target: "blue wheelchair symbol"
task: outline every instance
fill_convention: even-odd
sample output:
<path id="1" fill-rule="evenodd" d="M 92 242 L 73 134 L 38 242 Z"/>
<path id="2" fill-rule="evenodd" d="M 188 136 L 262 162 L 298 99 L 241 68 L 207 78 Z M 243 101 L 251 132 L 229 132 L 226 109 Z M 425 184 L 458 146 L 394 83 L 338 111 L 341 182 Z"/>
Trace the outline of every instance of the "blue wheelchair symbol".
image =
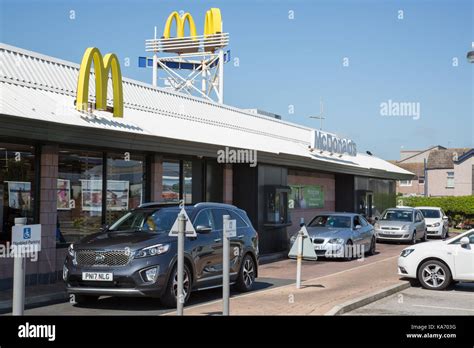
<path id="1" fill-rule="evenodd" d="M 31 228 L 24 228 L 23 233 L 23 239 L 30 239 L 31 237 Z"/>

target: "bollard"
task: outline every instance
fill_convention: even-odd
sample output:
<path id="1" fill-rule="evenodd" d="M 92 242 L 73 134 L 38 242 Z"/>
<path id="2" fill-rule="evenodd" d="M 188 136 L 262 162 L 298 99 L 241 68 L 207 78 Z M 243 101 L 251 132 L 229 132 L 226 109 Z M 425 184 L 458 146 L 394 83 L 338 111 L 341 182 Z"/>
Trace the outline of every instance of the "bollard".
<path id="1" fill-rule="evenodd" d="M 14 259 L 13 292 L 12 315 L 24 315 L 25 288 L 25 259 L 21 253 L 18 246 L 15 251 Z M 28 220 L 26 218 L 14 218 L 15 226 L 24 226 Z"/>
<path id="2" fill-rule="evenodd" d="M 301 288 L 301 269 L 302 265 L 303 247 L 303 242 L 304 234 L 302 230 L 301 229 L 298 233 L 297 244 L 298 242 L 297 249 L 297 267 L 296 284 L 296 288 L 299 289 Z"/>
<path id="3" fill-rule="evenodd" d="M 223 278 L 223 315 L 228 316 L 229 314 L 229 301 L 230 291 L 229 287 L 230 279 L 230 254 L 229 256 L 230 243 L 227 228 L 230 217 L 229 215 L 224 215 L 223 218 Z"/>
<path id="4" fill-rule="evenodd" d="M 184 214 L 180 214 L 178 218 L 178 223 L 177 258 L 177 280 L 178 284 L 177 289 L 177 315 L 183 316 L 183 313 L 184 302 L 185 298 L 183 292 L 184 270 L 184 246 L 186 223 L 186 218 Z M 187 290 L 190 291 L 190 289 Z"/>

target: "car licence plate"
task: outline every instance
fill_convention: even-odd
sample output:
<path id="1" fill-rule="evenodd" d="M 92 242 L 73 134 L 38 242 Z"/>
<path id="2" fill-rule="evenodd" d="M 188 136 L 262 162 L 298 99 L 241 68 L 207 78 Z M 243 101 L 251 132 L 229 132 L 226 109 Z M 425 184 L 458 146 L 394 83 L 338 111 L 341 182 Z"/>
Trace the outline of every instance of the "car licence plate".
<path id="1" fill-rule="evenodd" d="M 89 281 L 112 281 L 113 279 L 113 273 L 103 272 L 82 272 L 82 280 Z"/>
<path id="2" fill-rule="evenodd" d="M 324 250 L 323 245 L 314 245 L 314 249 L 317 250 L 323 250 L 323 248 Z"/>

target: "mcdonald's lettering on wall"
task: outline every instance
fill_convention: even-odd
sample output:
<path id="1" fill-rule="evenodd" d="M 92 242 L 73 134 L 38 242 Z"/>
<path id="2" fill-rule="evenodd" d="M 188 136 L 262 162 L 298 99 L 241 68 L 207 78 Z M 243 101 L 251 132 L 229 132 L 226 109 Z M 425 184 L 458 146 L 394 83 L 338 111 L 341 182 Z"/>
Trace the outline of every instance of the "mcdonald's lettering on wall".
<path id="1" fill-rule="evenodd" d="M 114 117 L 123 117 L 123 101 L 122 78 L 120 66 L 117 56 L 111 52 L 102 57 L 100 50 L 94 47 L 88 47 L 85 52 L 80 67 L 77 90 L 76 101 L 76 109 L 79 111 L 87 111 L 88 105 L 90 72 L 92 61 L 94 64 L 95 80 L 96 110 L 107 110 L 107 91 L 109 74 L 110 70 L 112 75 L 113 99 L 113 113 Z"/>

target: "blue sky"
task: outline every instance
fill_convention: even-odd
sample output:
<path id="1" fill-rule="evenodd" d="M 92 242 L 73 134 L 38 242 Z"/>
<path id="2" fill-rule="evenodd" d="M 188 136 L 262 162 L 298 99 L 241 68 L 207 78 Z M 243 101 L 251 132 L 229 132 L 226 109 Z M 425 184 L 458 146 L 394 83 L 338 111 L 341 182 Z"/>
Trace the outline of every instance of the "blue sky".
<path id="1" fill-rule="evenodd" d="M 79 63 L 86 47 L 96 46 L 103 52 L 115 52 L 121 60 L 130 57 L 130 67 L 122 66 L 124 76 L 151 83 L 151 70 L 137 68 L 137 57 L 145 55 L 144 40 L 153 36 L 153 27 L 157 25 L 160 35 L 167 16 L 173 10 L 189 11 L 196 21 L 198 32 L 202 31 L 205 11 L 212 6 L 221 8 L 225 31 L 230 33 L 232 58 L 239 58 L 239 67 L 229 62 L 225 69 L 225 103 L 240 107 L 258 108 L 277 113 L 288 121 L 319 127 L 319 121 L 307 117 L 319 113 L 319 100 L 323 97 L 325 109 L 324 129 L 352 138 L 357 142 L 359 151 L 369 150 L 385 159 L 398 159 L 400 148 L 417 149 L 437 144 L 454 147 L 474 147 L 474 64 L 468 64 L 465 57 L 474 43 L 474 5 L 472 0 L 418 1 L 359 1 L 337 0 L 315 1 L 244 1 L 143 1 L 124 0 L 104 1 L 60 1 L 0 0 L 0 41 Z M 387 101 L 420 103 L 420 118 L 381 115 L 380 104 Z M 343 66 L 344 58 L 348 58 L 349 66 Z M 294 114 L 289 113 L 290 105 L 294 107 Z M 76 18 L 69 18 L 72 10 Z"/>

